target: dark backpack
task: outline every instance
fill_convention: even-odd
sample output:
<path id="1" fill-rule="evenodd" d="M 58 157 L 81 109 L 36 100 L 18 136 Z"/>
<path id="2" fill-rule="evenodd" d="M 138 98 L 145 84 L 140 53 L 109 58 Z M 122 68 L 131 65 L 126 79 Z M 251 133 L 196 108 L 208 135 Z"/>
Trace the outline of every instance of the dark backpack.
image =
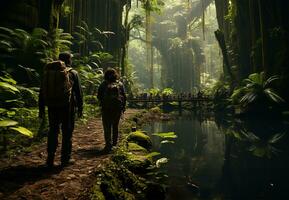
<path id="1" fill-rule="evenodd" d="M 114 82 L 112 83 L 108 83 L 105 85 L 104 94 L 103 100 L 102 107 L 104 110 L 117 111 L 121 111 L 123 104 L 123 98 L 121 94 L 120 88 L 121 86 L 119 82 Z"/>
<path id="2" fill-rule="evenodd" d="M 71 82 L 69 74 L 72 69 L 73 68 L 67 68 L 63 62 L 59 61 L 55 61 L 50 63 L 49 63 L 45 66 L 44 73 L 42 89 L 43 89 L 43 94 L 45 105 L 53 107 L 61 107 L 69 105 L 71 99 L 72 93 L 72 82 Z"/>

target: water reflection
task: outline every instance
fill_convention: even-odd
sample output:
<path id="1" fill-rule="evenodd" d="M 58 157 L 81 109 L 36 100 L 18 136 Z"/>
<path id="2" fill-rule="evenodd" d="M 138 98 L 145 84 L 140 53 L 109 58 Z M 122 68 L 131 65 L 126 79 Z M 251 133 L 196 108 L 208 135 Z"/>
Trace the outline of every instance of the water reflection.
<path id="1" fill-rule="evenodd" d="M 145 130 L 150 133 L 167 132 L 175 132 L 178 137 L 174 140 L 175 144 L 167 143 L 162 145 L 160 137 L 152 136 L 154 146 L 154 150 L 161 152 L 162 156 L 166 157 L 170 160 L 165 168 L 166 172 L 169 176 L 167 183 L 169 187 L 167 198 L 168 200 L 205 199 L 278 199 L 287 197 L 289 189 L 287 181 L 288 179 L 288 137 L 286 133 L 288 129 L 287 125 L 280 122 L 270 120 L 266 121 L 250 121 L 246 122 L 237 120 L 226 120 L 223 118 L 207 118 L 201 117 L 195 114 L 191 114 L 190 116 L 182 117 L 173 121 L 165 122 L 154 122 L 144 127 Z"/>

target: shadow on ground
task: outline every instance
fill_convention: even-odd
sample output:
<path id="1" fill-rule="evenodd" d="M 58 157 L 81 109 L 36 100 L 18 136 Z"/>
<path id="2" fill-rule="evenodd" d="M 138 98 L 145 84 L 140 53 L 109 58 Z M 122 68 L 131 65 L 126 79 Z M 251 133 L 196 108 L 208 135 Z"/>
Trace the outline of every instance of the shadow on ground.
<path id="1" fill-rule="evenodd" d="M 95 148 L 92 148 L 88 149 L 81 149 L 77 150 L 77 154 L 86 158 L 95 158 L 100 156 L 109 154 L 109 152 L 108 151 L 104 149 Z"/>
<path id="2" fill-rule="evenodd" d="M 0 192 L 4 194 L 10 194 L 22 187 L 25 184 L 31 182 L 36 182 L 36 181 L 48 178 L 54 174 L 57 174 L 63 169 L 59 166 L 55 167 L 51 169 L 48 169 L 45 165 L 33 166 L 28 166 L 21 165 L 14 167 L 10 167 L 0 171 Z"/>

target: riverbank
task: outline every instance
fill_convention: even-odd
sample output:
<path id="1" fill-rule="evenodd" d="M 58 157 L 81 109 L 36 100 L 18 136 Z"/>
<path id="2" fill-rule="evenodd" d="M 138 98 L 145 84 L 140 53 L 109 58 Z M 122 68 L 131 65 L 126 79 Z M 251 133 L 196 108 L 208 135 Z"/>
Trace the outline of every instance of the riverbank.
<path id="1" fill-rule="evenodd" d="M 145 200 L 156 199 L 160 200 L 165 199 L 165 190 L 160 183 L 153 181 L 149 178 L 149 174 L 155 173 L 154 172 L 156 164 L 152 158 L 156 155 L 160 155 L 156 152 L 151 152 L 152 144 L 151 138 L 145 133 L 136 129 L 145 123 L 150 121 L 161 120 L 168 120 L 172 117 L 168 114 L 163 114 L 159 108 L 153 108 L 148 111 L 145 110 L 141 110 L 136 114 L 125 120 L 121 127 L 122 138 L 117 148 L 114 149 L 111 159 L 104 168 L 97 172 L 95 183 L 92 188 L 92 192 L 89 198 L 96 200 L 115 199 L 119 200 L 123 199 L 124 200 L 143 199 Z"/>

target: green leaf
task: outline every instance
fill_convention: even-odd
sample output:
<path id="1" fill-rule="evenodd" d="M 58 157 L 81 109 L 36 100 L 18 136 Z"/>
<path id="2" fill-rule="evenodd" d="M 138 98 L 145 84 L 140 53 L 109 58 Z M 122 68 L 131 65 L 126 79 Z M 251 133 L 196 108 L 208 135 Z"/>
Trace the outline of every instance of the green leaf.
<path id="1" fill-rule="evenodd" d="M 10 127 L 9 129 L 13 130 L 19 133 L 29 137 L 32 138 L 33 137 L 33 133 L 29 130 L 23 127 Z"/>
<path id="2" fill-rule="evenodd" d="M 174 144 L 176 142 L 168 140 L 164 140 L 160 142 L 162 143 L 160 144 Z"/>
<path id="3" fill-rule="evenodd" d="M 256 73 L 254 73 L 249 75 L 249 79 L 258 84 L 261 84 L 262 80 L 261 76 L 263 75 Z"/>
<path id="4" fill-rule="evenodd" d="M 252 154 L 258 157 L 264 157 L 266 154 L 266 149 L 265 148 L 257 147 L 252 147 L 251 151 L 254 153 Z"/>
<path id="5" fill-rule="evenodd" d="M 158 152 L 152 152 L 148 154 L 145 156 L 149 158 L 160 155 L 160 153 Z"/>
<path id="6" fill-rule="evenodd" d="M 274 90 L 269 88 L 269 89 L 264 90 L 265 94 L 272 100 L 277 103 L 285 102 L 283 98 L 278 95 Z"/>
<path id="7" fill-rule="evenodd" d="M 257 94 L 253 92 L 250 92 L 246 94 L 240 99 L 240 103 L 242 103 L 246 104 L 254 102 L 258 96 L 257 95 Z"/>
<path id="8" fill-rule="evenodd" d="M 9 77 L 0 77 L 0 79 L 4 82 L 11 83 L 9 84 L 15 85 L 18 83 L 13 79 Z"/>
<path id="9" fill-rule="evenodd" d="M 0 108 L 0 114 L 5 113 L 9 110 L 3 109 L 5 108 Z"/>
<path id="10" fill-rule="evenodd" d="M 276 75 L 274 76 L 270 76 L 272 77 L 268 78 L 264 84 L 264 87 L 266 87 L 270 85 L 271 83 L 275 81 L 280 80 L 280 77 Z"/>
<path id="11" fill-rule="evenodd" d="M 14 111 L 8 111 L 7 114 L 8 117 L 10 118 L 14 116 L 15 116 L 16 112 Z"/>
<path id="12" fill-rule="evenodd" d="M 284 138 L 282 137 L 286 134 L 284 133 L 280 134 L 276 134 L 271 137 L 268 142 L 268 143 L 272 144 L 276 143 L 282 138 Z"/>
<path id="13" fill-rule="evenodd" d="M 10 91 L 15 94 L 16 92 L 20 92 L 17 88 L 8 83 L 4 82 L 0 82 L 0 88 L 4 88 L 2 89 Z"/>
<path id="14" fill-rule="evenodd" d="M 7 34 L 8 33 L 9 34 L 13 34 L 13 30 L 5 27 L 0 27 L 0 32 L 3 32 Z"/>
<path id="15" fill-rule="evenodd" d="M 18 124 L 18 122 L 11 120 L 1 120 L 0 123 L 0 127 L 7 127 L 14 126 Z"/>
<path id="16" fill-rule="evenodd" d="M 168 158 L 161 158 L 157 160 L 156 163 L 156 167 L 159 168 L 163 165 L 167 163 L 168 163 L 169 159 L 168 161 Z"/>
<path id="17" fill-rule="evenodd" d="M 177 138 L 177 135 L 173 132 L 169 132 L 167 133 L 155 133 L 151 135 L 162 137 L 160 138 Z"/>
<path id="18" fill-rule="evenodd" d="M 10 43 L 7 41 L 2 40 L 0 41 L 1 47 L 11 48 L 12 47 Z"/>

